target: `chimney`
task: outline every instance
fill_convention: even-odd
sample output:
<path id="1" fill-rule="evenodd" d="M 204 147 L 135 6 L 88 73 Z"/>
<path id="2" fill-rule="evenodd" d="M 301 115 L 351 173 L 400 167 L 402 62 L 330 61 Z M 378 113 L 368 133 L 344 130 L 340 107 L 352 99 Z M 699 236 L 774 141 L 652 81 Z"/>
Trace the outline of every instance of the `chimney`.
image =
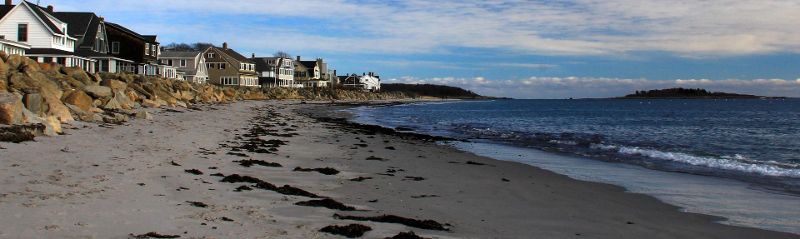
<path id="1" fill-rule="evenodd" d="M 9 5 L 7 6 L 13 5 L 13 0 L 5 0 L 5 5 Z"/>
<path id="2" fill-rule="evenodd" d="M 229 43 L 225 42 L 223 44 L 223 49 L 226 50 L 228 49 L 228 44 Z"/>
<path id="3" fill-rule="evenodd" d="M 301 55 L 300 57 L 299 55 L 295 57 L 297 58 L 296 61 L 299 61 L 297 62 L 301 61 Z"/>
<path id="4" fill-rule="evenodd" d="M 52 5 L 48 5 L 46 9 L 47 9 L 47 12 L 52 13 L 54 12 L 54 7 Z"/>
<path id="5" fill-rule="evenodd" d="M 100 15 L 99 20 L 102 22 L 104 22 L 105 18 L 101 16 Z"/>
<path id="6" fill-rule="evenodd" d="M 333 74 L 334 76 L 338 76 L 337 73 L 336 69 L 335 71 L 334 69 Z"/>
<path id="7" fill-rule="evenodd" d="M 255 53 L 252 53 L 252 58 L 256 58 Z"/>

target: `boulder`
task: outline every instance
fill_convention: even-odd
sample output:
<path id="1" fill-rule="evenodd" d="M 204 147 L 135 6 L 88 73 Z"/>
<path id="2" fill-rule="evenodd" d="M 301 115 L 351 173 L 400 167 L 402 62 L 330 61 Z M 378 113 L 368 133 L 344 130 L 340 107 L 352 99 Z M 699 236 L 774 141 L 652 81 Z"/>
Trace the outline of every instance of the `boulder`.
<path id="1" fill-rule="evenodd" d="M 26 94 L 23 98 L 23 103 L 28 110 L 37 115 L 45 115 L 49 111 L 48 106 L 44 100 L 44 98 L 41 94 L 37 93 L 32 93 L 30 94 Z"/>
<path id="2" fill-rule="evenodd" d="M 78 107 L 84 111 L 89 111 L 92 107 L 93 101 L 91 97 L 83 91 L 81 90 L 76 90 L 65 97 L 63 101 L 64 103 L 73 105 Z"/>
<path id="3" fill-rule="evenodd" d="M 111 115 L 103 115 L 103 121 L 107 123 L 114 124 L 121 124 L 126 122 L 129 121 L 129 117 L 126 115 L 118 113 L 114 113 Z"/>
<path id="4" fill-rule="evenodd" d="M 89 86 L 85 86 L 83 90 L 94 98 L 110 98 L 112 95 L 112 89 L 109 87 L 105 86 L 101 86 L 87 85 Z"/>
<path id="5" fill-rule="evenodd" d="M 162 105 L 158 103 L 158 102 L 146 99 L 143 99 L 141 105 L 145 107 L 152 108 L 158 108 Z"/>
<path id="6" fill-rule="evenodd" d="M 153 118 L 152 114 L 144 110 L 141 110 L 135 114 L 136 119 L 152 120 Z"/>
<path id="7" fill-rule="evenodd" d="M 98 115 L 92 112 L 84 110 L 77 106 L 76 105 L 66 104 L 67 107 L 78 120 L 86 122 L 98 122 L 102 122 L 102 118 L 101 118 L 97 121 L 95 119 L 95 117 L 99 117 Z"/>
<path id="8" fill-rule="evenodd" d="M 123 92 L 128 88 L 128 84 L 124 82 L 112 79 L 106 79 L 102 81 L 101 85 L 104 86 L 109 87 L 114 91 L 123 91 Z"/>
<path id="9" fill-rule="evenodd" d="M 9 142 L 18 143 L 26 141 L 32 141 L 35 137 L 35 135 L 39 134 L 44 131 L 44 126 L 39 124 L 35 125 L 20 125 L 4 126 L 0 126 L 0 142 Z"/>
<path id="10" fill-rule="evenodd" d="M 16 94 L 11 93 L 7 92 L 0 92 L 0 124 L 12 125 L 13 124 L 19 124 L 23 123 L 23 108 L 22 97 Z"/>
<path id="11" fill-rule="evenodd" d="M 178 107 L 187 108 L 188 108 L 188 106 L 185 102 L 181 101 L 177 101 L 175 105 Z"/>
<path id="12" fill-rule="evenodd" d="M 115 98 L 111 98 L 103 107 L 101 107 L 102 109 L 111 110 L 117 110 L 122 109 L 122 105 L 117 101 L 116 96 Z"/>
<path id="13" fill-rule="evenodd" d="M 43 135 L 47 136 L 54 136 L 62 133 L 61 122 L 54 116 L 49 116 L 45 118 L 40 117 L 34 113 L 23 108 L 23 116 L 25 124 L 39 124 L 44 126 L 43 130 L 34 135 L 39 136 Z"/>
<path id="14" fill-rule="evenodd" d="M 79 81 L 85 85 L 95 85 L 100 81 L 96 81 L 93 77 L 91 77 L 82 69 L 78 67 L 62 67 L 60 70 L 63 74 L 71 77 L 78 81 Z"/>
<path id="15" fill-rule="evenodd" d="M 126 94 L 121 91 L 115 91 L 114 93 L 114 97 L 113 99 L 117 101 L 122 109 L 131 109 L 135 106 L 135 102 L 131 99 L 129 98 L 127 94 Z"/>

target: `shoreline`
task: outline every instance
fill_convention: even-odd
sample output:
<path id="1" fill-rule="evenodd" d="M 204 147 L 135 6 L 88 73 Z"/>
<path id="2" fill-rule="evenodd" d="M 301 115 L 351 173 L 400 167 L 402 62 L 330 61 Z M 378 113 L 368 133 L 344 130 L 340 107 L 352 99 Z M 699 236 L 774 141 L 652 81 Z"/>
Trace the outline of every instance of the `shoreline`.
<path id="1" fill-rule="evenodd" d="M 0 209 L 12 216 L 1 218 L 0 237 L 81 237 L 120 238 L 152 232 L 186 237 L 245 238 L 341 238 L 318 230 L 329 225 L 363 224 L 372 228 L 363 238 L 383 238 L 410 231 L 426 238 L 572 238 L 578 236 L 597 238 L 686 237 L 721 238 L 796 238 L 796 235 L 713 223 L 718 217 L 683 212 L 650 196 L 627 193 L 619 186 L 581 181 L 527 165 L 482 157 L 429 141 L 355 128 L 309 118 L 295 112 L 324 106 L 288 101 L 246 101 L 223 105 L 203 106 L 204 110 L 154 111 L 154 121 L 137 120 L 122 126 L 103 127 L 80 123 L 66 129 L 68 135 L 45 138 L 19 144 L 0 143 L 5 160 L 0 161 L 0 178 L 6 185 L 0 192 Z M 386 214 L 441 223 L 448 231 L 420 229 L 400 224 L 336 219 L 333 214 L 352 216 L 376 216 Z M 363 211 L 344 211 L 294 205 L 311 199 L 281 185 L 330 198 Z M 253 176 L 274 185 L 221 182 L 223 178 L 211 174 Z M 277 163 L 282 167 L 243 166 L 242 159 Z M 331 168 L 340 172 L 333 175 L 295 170 Z M 234 190 L 250 185 L 252 191 Z"/>

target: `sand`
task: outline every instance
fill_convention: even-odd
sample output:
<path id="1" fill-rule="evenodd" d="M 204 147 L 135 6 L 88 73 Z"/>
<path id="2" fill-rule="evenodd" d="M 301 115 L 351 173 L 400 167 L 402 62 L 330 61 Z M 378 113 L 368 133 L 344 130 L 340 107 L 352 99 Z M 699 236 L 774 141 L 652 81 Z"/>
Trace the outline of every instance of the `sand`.
<path id="1" fill-rule="evenodd" d="M 42 138 L 20 144 L 0 143 L 0 212 L 0 238 L 125 238 L 150 232 L 187 238 L 343 238 L 319 230 L 329 225 L 361 224 L 371 227 L 362 238 L 383 238 L 410 231 L 428 238 L 795 238 L 797 235 L 723 225 L 712 222 L 720 218 L 682 212 L 649 196 L 628 193 L 616 186 L 579 181 L 530 166 L 480 157 L 432 142 L 389 134 L 375 134 L 334 123 L 323 123 L 296 112 L 315 112 L 319 115 L 329 115 L 327 106 L 288 101 L 272 102 L 247 101 L 224 105 L 206 106 L 200 111 L 182 109 L 154 111 L 154 121 L 137 120 L 125 125 L 99 125 L 76 123 L 66 128 L 66 135 Z M 435 220 L 450 231 L 420 229 L 400 224 L 336 219 L 333 214 L 361 216 L 394 215 L 407 218 Z M 345 211 L 294 205 L 314 198 L 292 195 L 298 191 L 280 189 L 284 184 L 352 206 L 359 211 Z M 273 185 L 223 182 L 216 174 L 249 176 Z M 261 147 L 260 153 L 237 148 L 247 142 L 263 143 L 265 140 L 279 140 L 287 144 Z M 249 159 L 280 164 L 281 168 L 255 164 L 246 168 L 235 161 Z M 339 174 L 328 175 L 314 171 L 293 171 L 297 168 L 334 168 Z M 260 141 L 253 141 L 253 123 L 259 124 Z M 235 191 L 243 185 L 251 186 L 252 191 Z M 357 177 L 371 178 L 352 182 Z"/>

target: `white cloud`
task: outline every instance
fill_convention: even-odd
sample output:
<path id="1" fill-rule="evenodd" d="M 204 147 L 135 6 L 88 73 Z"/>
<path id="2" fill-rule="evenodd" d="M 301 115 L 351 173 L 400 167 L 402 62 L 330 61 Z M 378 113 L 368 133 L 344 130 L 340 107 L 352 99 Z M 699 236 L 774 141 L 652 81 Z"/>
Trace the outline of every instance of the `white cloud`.
<path id="1" fill-rule="evenodd" d="M 758 54 L 782 52 L 800 53 L 800 13 L 800 3 L 793 0 L 709 0 L 705 1 L 685 0 L 666 1 L 660 0 L 629 1 L 625 0 L 521 1 L 466 1 L 450 0 L 430 1 L 414 0 L 389 3 L 382 1 L 313 0 L 307 1 L 251 0 L 173 0 L 167 4 L 160 0 L 118 1 L 96 0 L 51 0 L 42 4 L 57 4 L 57 9 L 66 10 L 96 11 L 102 15 L 123 16 L 133 14 L 151 14 L 150 24 L 161 24 L 166 27 L 154 33 L 167 35 L 176 34 L 170 28 L 180 29 L 184 22 L 206 23 L 211 20 L 235 23 L 241 18 L 291 17 L 317 20 L 323 26 L 344 33 L 339 35 L 306 31 L 307 25 L 277 29 L 283 35 L 277 35 L 275 31 L 258 31 L 271 26 L 233 26 L 196 32 L 196 36 L 215 35 L 236 36 L 247 29 L 252 45 L 279 45 L 290 50 L 310 47 L 326 51 L 408 53 L 440 51 L 453 47 L 471 47 L 508 49 L 525 54 L 622 55 L 637 51 L 665 51 L 688 57 Z M 179 16 L 191 21 L 165 21 L 171 16 Z M 221 17 L 217 14 L 239 14 L 241 17 Z"/>
<path id="2" fill-rule="evenodd" d="M 440 84 L 460 87 L 474 91 L 484 95 L 513 97 L 518 98 L 589 98 L 622 96 L 638 90 L 647 90 L 677 87 L 692 88 L 703 88 L 707 90 L 770 96 L 800 97 L 800 79 L 795 81 L 779 79 L 760 79 L 746 80 L 736 79 L 720 80 L 696 79 L 657 80 L 589 77 L 533 77 L 515 80 L 490 80 L 482 77 L 470 78 L 445 77 L 434 78 L 401 77 L 401 78 L 390 79 L 384 83 Z"/>

